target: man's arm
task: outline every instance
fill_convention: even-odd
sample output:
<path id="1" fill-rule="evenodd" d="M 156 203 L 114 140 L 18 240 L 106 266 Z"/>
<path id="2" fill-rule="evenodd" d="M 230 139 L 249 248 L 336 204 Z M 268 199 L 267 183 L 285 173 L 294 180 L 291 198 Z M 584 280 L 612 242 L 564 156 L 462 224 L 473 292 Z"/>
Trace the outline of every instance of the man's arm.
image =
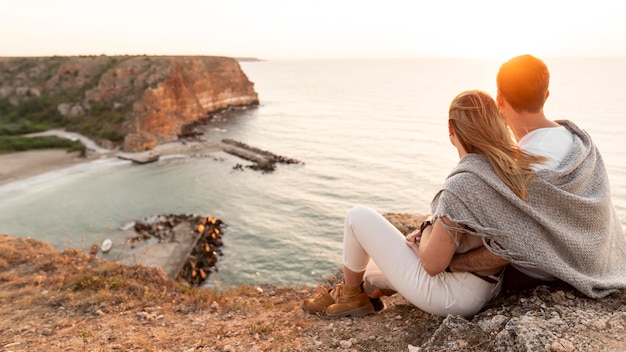
<path id="1" fill-rule="evenodd" d="M 449 269 L 454 272 L 474 272 L 481 271 L 503 267 L 509 264 L 508 261 L 490 252 L 486 247 L 482 246 L 468 252 L 454 255 L 451 262 L 450 261 Z"/>

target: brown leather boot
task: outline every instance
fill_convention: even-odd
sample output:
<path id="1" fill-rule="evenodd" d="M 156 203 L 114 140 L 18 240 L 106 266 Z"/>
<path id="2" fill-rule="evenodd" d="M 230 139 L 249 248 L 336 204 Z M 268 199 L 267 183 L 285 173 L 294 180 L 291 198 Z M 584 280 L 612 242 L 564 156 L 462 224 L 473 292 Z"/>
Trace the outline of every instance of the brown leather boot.
<path id="1" fill-rule="evenodd" d="M 303 309 L 312 313 L 321 314 L 325 314 L 327 307 L 335 303 L 338 290 L 339 292 L 344 284 L 340 283 L 332 289 L 328 289 L 325 287 L 321 287 L 320 290 L 316 296 L 312 298 L 308 298 L 304 300 L 301 306 Z"/>
<path id="2" fill-rule="evenodd" d="M 361 316 L 374 313 L 374 308 L 367 295 L 362 290 L 360 285 L 356 287 L 351 287 L 343 286 L 337 297 L 336 302 L 327 307 L 326 312 L 328 316 L 338 317 L 345 316 Z"/>
<path id="3" fill-rule="evenodd" d="M 389 288 L 380 288 L 378 287 L 374 284 L 368 281 L 364 281 L 362 285 L 363 289 L 363 290 L 369 297 L 374 298 L 379 298 L 383 296 L 391 296 L 397 293 L 397 292 Z"/>

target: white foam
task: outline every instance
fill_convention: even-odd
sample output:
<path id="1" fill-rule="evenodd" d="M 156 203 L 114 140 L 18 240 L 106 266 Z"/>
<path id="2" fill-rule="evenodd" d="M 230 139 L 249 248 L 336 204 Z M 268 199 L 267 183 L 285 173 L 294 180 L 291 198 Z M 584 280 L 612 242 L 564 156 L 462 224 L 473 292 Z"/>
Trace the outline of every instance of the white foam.
<path id="1" fill-rule="evenodd" d="M 103 159 L 99 159 L 88 162 L 75 165 L 65 168 L 59 169 L 22 179 L 0 186 L 0 194 L 6 194 L 19 191 L 26 189 L 33 189 L 48 184 L 53 181 L 62 180 L 60 179 L 67 180 L 82 176 L 108 168 L 131 163 L 130 161 L 114 158 L 105 158 Z"/>

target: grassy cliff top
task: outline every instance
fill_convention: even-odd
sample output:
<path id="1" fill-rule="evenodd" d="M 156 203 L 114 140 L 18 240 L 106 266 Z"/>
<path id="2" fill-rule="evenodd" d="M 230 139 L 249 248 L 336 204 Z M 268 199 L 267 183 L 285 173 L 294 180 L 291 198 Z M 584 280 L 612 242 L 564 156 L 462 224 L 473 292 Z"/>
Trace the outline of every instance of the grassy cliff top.
<path id="1" fill-rule="evenodd" d="M 324 351 L 348 350 L 357 351 L 412 351 L 411 346 L 421 346 L 421 351 L 621 351 L 626 344 L 626 293 L 616 294 L 601 300 L 589 299 L 567 288 L 542 286 L 532 290 L 505 294 L 470 321 L 453 315 L 446 318 L 429 315 L 414 307 L 399 295 L 383 298 L 387 309 L 367 317 L 332 319 L 303 312 L 300 306 L 302 300 L 315 294 L 317 289 L 313 287 L 242 286 L 221 290 L 197 289 L 179 285 L 168 279 L 160 269 L 116 264 L 70 249 L 59 253 L 42 241 L 0 235 L 0 345 L 7 351 L 63 350 L 74 351 Z"/>

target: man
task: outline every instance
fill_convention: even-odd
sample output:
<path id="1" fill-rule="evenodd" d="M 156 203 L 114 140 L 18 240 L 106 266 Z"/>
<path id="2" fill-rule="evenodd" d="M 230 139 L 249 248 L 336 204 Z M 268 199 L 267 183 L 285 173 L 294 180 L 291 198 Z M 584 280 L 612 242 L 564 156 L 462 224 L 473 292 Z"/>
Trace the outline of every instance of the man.
<path id="1" fill-rule="evenodd" d="M 522 55 L 509 60 L 501 66 L 497 76 L 497 102 L 500 110 L 521 148 L 532 154 L 544 156 L 548 159 L 546 163 L 533 166 L 542 182 L 559 190 L 559 196 L 566 200 L 576 198 L 582 205 L 569 210 L 561 204 L 554 204 L 554 211 L 563 215 L 565 227 L 573 224 L 570 230 L 561 228 L 562 235 L 555 235 L 547 228 L 545 232 L 546 242 L 555 245 L 556 263 L 568 262 L 562 265 L 568 269 L 553 270 L 542 258 L 533 258 L 532 254 L 515 254 L 506 259 L 492 252 L 506 253 L 506 248 L 482 247 L 474 251 L 456 256 L 448 268 L 452 271 L 471 272 L 506 266 L 512 258 L 513 262 L 506 270 L 504 288 L 526 288 L 558 279 L 568 282 L 588 295 L 594 297 L 600 297 L 626 285 L 626 270 L 617 261 L 626 262 L 626 249 L 623 231 L 615 213 L 610 197 L 608 179 L 604 166 L 597 150 L 586 133 L 569 121 L 556 122 L 547 119 L 543 111 L 544 104 L 549 95 L 549 72 L 544 62 L 530 55 Z M 591 243 L 587 250 L 578 251 L 573 243 L 588 235 Z M 593 256 L 613 256 L 618 258 L 611 260 L 595 260 Z M 580 210 L 590 202 L 597 202 L 594 206 Z M 583 241 L 579 243 L 584 247 L 587 243 Z M 542 210 L 551 210 L 549 205 Z M 562 244 L 563 250 L 557 248 Z M 596 217 L 595 221 L 587 221 Z"/>

